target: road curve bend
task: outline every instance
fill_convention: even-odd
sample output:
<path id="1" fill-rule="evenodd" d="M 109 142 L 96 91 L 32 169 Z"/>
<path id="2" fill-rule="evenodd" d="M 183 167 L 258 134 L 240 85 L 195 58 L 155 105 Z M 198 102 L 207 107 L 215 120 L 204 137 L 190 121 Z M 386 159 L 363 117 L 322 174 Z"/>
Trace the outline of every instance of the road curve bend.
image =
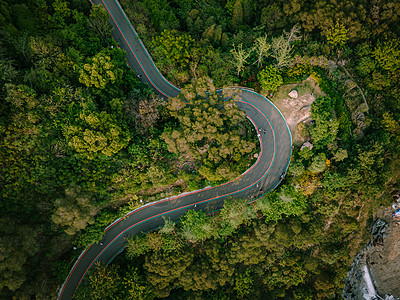
<path id="1" fill-rule="evenodd" d="M 286 173 L 290 161 L 292 140 L 290 131 L 282 114 L 269 100 L 250 89 L 241 88 L 241 99 L 236 102 L 239 108 L 246 112 L 248 117 L 258 131 L 261 149 L 257 162 L 245 172 L 239 180 L 228 182 L 221 185 L 187 193 L 147 204 L 131 212 L 122 219 L 118 219 L 107 227 L 101 244 L 93 244 L 82 252 L 59 291 L 58 299 L 72 299 L 80 284 L 90 268 L 98 261 L 109 263 L 124 249 L 127 236 L 133 236 L 142 232 L 146 232 L 164 224 L 163 216 L 177 221 L 187 210 L 194 209 L 209 211 L 214 211 L 222 208 L 224 201 L 227 197 L 248 198 L 252 197 L 257 198 L 266 192 L 274 188 L 280 183 L 282 175 Z M 165 97 L 176 97 L 181 91 L 167 81 L 157 68 L 117 0 L 91 0 L 94 5 L 102 4 L 110 15 L 111 21 L 114 28 L 113 35 L 120 47 L 126 51 L 128 64 L 136 73 L 141 75 L 141 81 L 149 84 L 155 92 Z"/>

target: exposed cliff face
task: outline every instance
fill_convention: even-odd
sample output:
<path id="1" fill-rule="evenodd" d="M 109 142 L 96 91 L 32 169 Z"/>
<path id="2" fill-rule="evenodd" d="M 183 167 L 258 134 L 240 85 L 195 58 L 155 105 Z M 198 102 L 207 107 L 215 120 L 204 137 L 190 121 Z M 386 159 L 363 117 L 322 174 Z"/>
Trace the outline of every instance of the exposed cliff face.
<path id="1" fill-rule="evenodd" d="M 400 223 L 393 219 L 392 214 L 392 207 L 380 210 L 376 214 L 374 224 L 371 229 L 371 239 L 365 248 L 361 250 L 354 259 L 347 277 L 342 295 L 343 299 L 382 299 L 389 300 L 400 299 Z"/>
<path id="2" fill-rule="evenodd" d="M 400 223 L 392 218 L 392 208 L 389 208 L 378 212 L 379 217 L 388 223 L 387 229 L 381 242 L 377 242 L 370 247 L 367 252 L 367 263 L 371 271 L 371 276 L 373 277 L 375 286 L 379 294 L 391 294 L 396 297 L 400 298 Z"/>

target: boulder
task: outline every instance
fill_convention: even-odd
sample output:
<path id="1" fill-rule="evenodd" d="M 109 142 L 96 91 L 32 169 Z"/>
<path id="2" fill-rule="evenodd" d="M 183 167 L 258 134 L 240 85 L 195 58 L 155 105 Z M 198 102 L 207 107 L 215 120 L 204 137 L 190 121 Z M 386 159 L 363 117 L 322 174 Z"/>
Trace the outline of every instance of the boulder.
<path id="1" fill-rule="evenodd" d="M 297 90 L 293 90 L 287 95 L 290 97 L 296 99 L 298 97 L 298 93 Z"/>
<path id="2" fill-rule="evenodd" d="M 307 141 L 301 146 L 300 150 L 302 150 L 306 147 L 307 147 L 311 149 L 313 148 L 313 145 L 308 141 Z"/>

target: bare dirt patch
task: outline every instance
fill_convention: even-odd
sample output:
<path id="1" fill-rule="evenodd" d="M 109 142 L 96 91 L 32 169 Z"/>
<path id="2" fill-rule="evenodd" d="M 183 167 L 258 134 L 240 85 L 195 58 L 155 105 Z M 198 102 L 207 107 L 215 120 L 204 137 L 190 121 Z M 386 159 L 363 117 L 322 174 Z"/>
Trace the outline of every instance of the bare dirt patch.
<path id="1" fill-rule="evenodd" d="M 310 121 L 310 117 L 311 105 L 317 97 L 326 95 L 321 90 L 316 82 L 309 76 L 307 79 L 299 83 L 285 85 L 280 87 L 273 98 L 273 102 L 283 114 L 291 131 L 294 145 L 299 146 L 310 138 L 302 135 L 299 131 L 297 125 L 302 122 L 306 123 Z M 288 93 L 295 89 L 298 93 L 298 97 L 295 99 L 288 96 Z"/>

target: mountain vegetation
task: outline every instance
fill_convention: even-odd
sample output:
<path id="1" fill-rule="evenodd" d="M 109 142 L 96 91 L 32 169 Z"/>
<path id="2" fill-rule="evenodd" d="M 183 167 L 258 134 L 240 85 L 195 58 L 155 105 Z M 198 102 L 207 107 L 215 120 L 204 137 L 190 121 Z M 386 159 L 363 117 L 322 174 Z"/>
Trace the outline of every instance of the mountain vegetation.
<path id="1" fill-rule="evenodd" d="M 312 123 L 303 126 L 302 131 L 315 147 L 294 147 L 288 174 L 279 187 L 253 203 L 247 200 L 229 199 L 222 210 L 209 215 L 201 211 L 190 211 L 176 224 L 167 219 L 162 229 L 129 239 L 126 250 L 111 265 L 98 265 L 92 269 L 76 294 L 76 299 L 334 299 L 339 297 L 351 260 L 365 240 L 374 209 L 390 203 L 393 191 L 400 189 L 400 4 L 393 0 L 264 1 L 258 0 L 124 0 L 120 2 L 163 75 L 183 89 L 181 95 L 167 102 L 141 83 L 126 63 L 125 53 L 114 41 L 107 11 L 84 0 L 0 0 L 0 233 L 0 299 L 53 299 L 81 250 L 100 239 L 107 225 L 143 203 L 234 179 L 251 165 L 259 147 L 254 129 L 233 102 L 237 94 L 225 87 L 226 101 L 215 93 L 215 87 L 238 85 L 252 88 L 273 100 L 280 85 L 299 82 L 310 76 L 326 94 L 316 99 L 311 108 Z"/>

